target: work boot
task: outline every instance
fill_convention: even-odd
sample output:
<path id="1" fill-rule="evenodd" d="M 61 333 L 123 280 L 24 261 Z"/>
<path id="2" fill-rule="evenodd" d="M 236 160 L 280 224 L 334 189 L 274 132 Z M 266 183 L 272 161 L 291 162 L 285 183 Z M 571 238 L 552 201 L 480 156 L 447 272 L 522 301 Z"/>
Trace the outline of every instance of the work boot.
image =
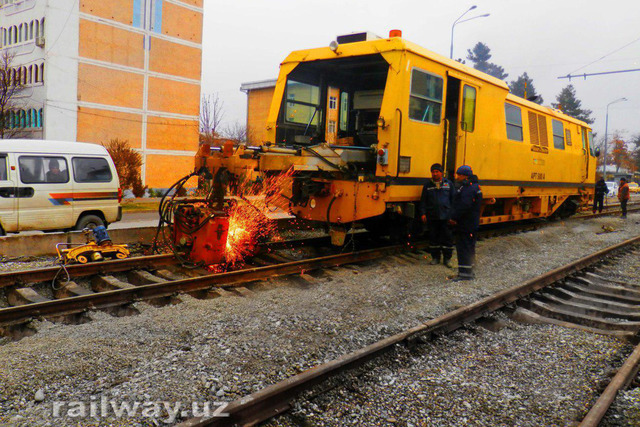
<path id="1" fill-rule="evenodd" d="M 449 259 L 445 259 L 443 260 L 443 264 L 448 268 L 453 268 L 453 266 L 450 257 Z"/>
<path id="2" fill-rule="evenodd" d="M 432 265 L 438 265 L 440 263 L 439 258 L 433 258 L 430 262 L 429 264 Z"/>

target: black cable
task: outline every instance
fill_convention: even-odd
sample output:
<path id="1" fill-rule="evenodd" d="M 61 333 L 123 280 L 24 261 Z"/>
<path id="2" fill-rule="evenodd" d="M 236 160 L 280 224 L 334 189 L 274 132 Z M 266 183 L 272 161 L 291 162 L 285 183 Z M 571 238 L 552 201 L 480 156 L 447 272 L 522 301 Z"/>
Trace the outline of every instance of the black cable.
<path id="1" fill-rule="evenodd" d="M 337 198 L 335 195 L 330 202 L 327 209 L 327 226 L 330 231 L 331 224 L 330 221 L 330 214 L 332 206 L 334 202 Z"/>

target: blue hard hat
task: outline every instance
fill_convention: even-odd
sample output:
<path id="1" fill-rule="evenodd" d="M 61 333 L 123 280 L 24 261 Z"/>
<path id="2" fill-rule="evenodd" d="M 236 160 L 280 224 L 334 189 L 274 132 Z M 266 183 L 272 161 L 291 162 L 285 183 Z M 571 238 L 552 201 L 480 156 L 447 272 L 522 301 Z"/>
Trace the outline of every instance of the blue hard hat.
<path id="1" fill-rule="evenodd" d="M 470 166 L 466 165 L 462 165 L 457 169 L 456 174 L 462 175 L 470 177 L 473 175 L 472 169 Z"/>

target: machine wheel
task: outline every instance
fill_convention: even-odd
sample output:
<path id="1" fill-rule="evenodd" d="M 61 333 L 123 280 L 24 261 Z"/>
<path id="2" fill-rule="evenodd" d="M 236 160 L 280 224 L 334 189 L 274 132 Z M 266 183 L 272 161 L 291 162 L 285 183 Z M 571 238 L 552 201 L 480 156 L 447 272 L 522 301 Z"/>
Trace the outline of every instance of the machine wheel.
<path id="1" fill-rule="evenodd" d="M 78 221 L 76 225 L 75 229 L 80 231 L 86 228 L 92 229 L 98 226 L 105 226 L 104 222 L 99 216 L 93 215 L 83 215 Z"/>
<path id="2" fill-rule="evenodd" d="M 76 259 L 79 263 L 84 264 L 85 264 L 89 261 L 88 254 L 89 253 L 85 253 L 77 256 Z"/>

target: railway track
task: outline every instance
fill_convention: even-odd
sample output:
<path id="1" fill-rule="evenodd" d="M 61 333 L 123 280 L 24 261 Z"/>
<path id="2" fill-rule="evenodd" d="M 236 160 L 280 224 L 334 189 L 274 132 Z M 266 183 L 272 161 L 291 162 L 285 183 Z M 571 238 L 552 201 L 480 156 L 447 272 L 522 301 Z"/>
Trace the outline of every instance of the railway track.
<path id="1" fill-rule="evenodd" d="M 224 417 L 203 420 L 195 418 L 182 423 L 181 427 L 210 426 L 253 425 L 277 416 L 288 410 L 300 395 L 307 392 L 347 371 L 360 367 L 369 361 L 391 351 L 399 345 L 409 345 L 424 341 L 431 337 L 445 334 L 484 317 L 489 313 L 504 309 L 512 310 L 515 315 L 539 322 L 546 322 L 635 340 L 640 327 L 638 316 L 640 312 L 640 286 L 611 278 L 607 270 L 607 264 L 615 264 L 616 258 L 627 251 L 639 254 L 640 236 L 597 252 L 521 284 L 451 312 L 336 359 L 303 372 L 255 393 L 232 402 L 223 408 Z M 603 394 L 583 421 L 582 426 L 596 426 L 603 417 L 617 392 L 634 377 L 640 364 L 640 345 L 611 382 Z"/>
<path id="2" fill-rule="evenodd" d="M 194 269 L 183 268 L 173 255 L 158 255 L 95 263 L 71 265 L 64 268 L 55 267 L 0 274 L 0 289 L 3 289 L 9 306 L 0 309 L 0 331 L 2 335 L 18 338 L 34 332 L 27 326 L 31 320 L 43 318 L 68 323 L 82 323 L 84 314 L 93 310 L 107 310 L 116 315 L 134 314 L 135 310 L 128 306 L 144 300 L 158 306 L 179 302 L 179 294 L 188 294 L 197 298 L 207 299 L 225 295 L 230 292 L 245 296 L 253 291 L 246 287 L 248 283 L 285 275 L 298 274 L 302 280 L 310 282 L 315 279 L 306 273 L 313 270 L 372 260 L 381 257 L 403 253 L 407 262 L 414 262 L 427 254 L 418 252 L 427 245 L 422 241 L 409 246 L 405 244 L 392 244 L 369 241 L 369 234 L 364 232 L 354 234 L 354 241 L 357 246 L 366 245 L 369 249 L 338 253 L 331 247 L 327 236 L 268 243 L 262 246 L 261 251 L 240 269 L 218 273 L 212 273 L 202 268 Z M 297 257 L 291 254 L 291 250 L 297 251 L 305 248 L 310 252 Z"/>
<path id="3" fill-rule="evenodd" d="M 225 295 L 230 291 L 240 295 L 247 295 L 252 291 L 246 287 L 248 283 L 284 275 L 301 274 L 302 280 L 314 281 L 305 273 L 316 269 L 366 261 L 390 255 L 406 253 L 404 262 L 414 262 L 427 254 L 418 251 L 426 247 L 426 242 L 417 242 L 409 246 L 405 244 L 384 244 L 379 241 L 373 241 L 367 232 L 358 232 L 353 235 L 354 248 L 367 247 L 371 249 L 339 253 L 330 248 L 330 238 L 326 236 L 271 242 L 261 245 L 259 253 L 240 269 L 219 273 L 212 273 L 202 268 L 191 269 L 183 268 L 174 256 L 168 254 L 136 257 L 127 259 L 20 271 L 0 274 L 0 290 L 4 291 L 8 307 L 0 308 L 0 335 L 18 338 L 35 333 L 28 325 L 31 320 L 43 318 L 68 323 L 83 323 L 86 319 L 86 314 L 93 310 L 106 310 L 117 316 L 137 313 L 131 304 L 143 301 L 156 305 L 164 305 L 179 302 L 179 294 L 185 294 L 204 299 Z M 479 233 L 481 238 L 490 237 L 536 229 L 552 223 L 534 221 L 495 228 L 486 228 Z M 312 251 L 302 256 L 293 256 L 290 252 L 307 248 Z M 594 216 L 611 215 L 611 211 Z"/>

